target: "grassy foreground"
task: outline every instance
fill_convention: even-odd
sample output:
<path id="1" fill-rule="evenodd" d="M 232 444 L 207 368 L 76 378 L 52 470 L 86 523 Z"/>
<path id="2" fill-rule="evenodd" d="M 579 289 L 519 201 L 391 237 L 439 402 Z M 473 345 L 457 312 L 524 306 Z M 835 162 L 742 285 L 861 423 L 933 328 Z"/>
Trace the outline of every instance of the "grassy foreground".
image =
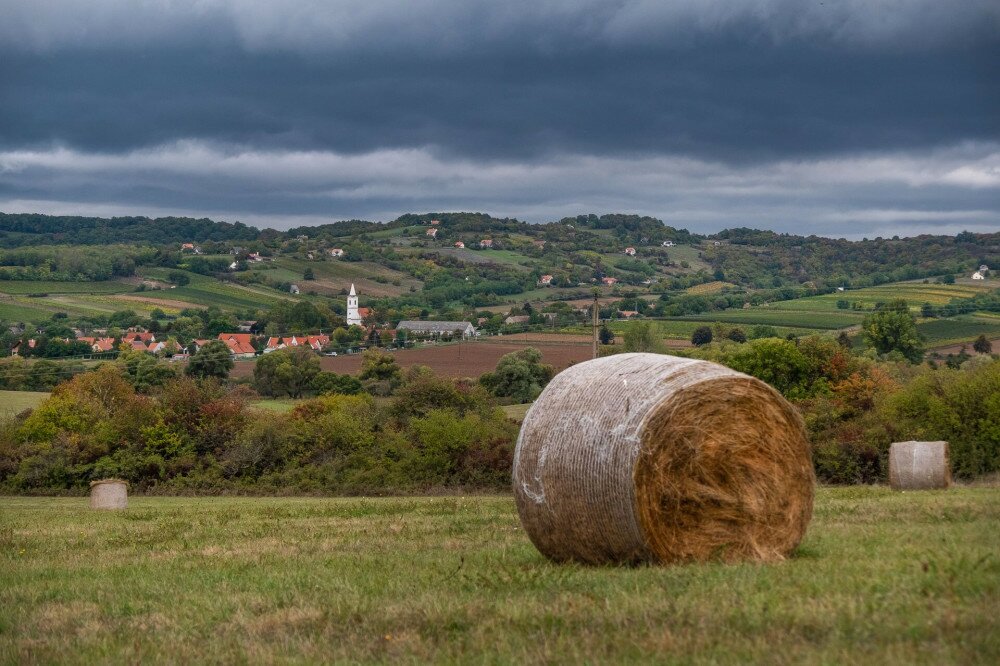
<path id="1" fill-rule="evenodd" d="M 13 391 L 0 390 L 0 417 L 13 415 L 25 410 L 35 408 L 51 395 L 47 392 Z"/>
<path id="2" fill-rule="evenodd" d="M 536 552 L 521 529 L 510 497 L 358 499 L 133 498 L 127 512 L 90 512 L 84 499 L 0 498 L 0 663 L 165 662 L 373 662 L 581 663 L 653 660 L 659 662 L 1000 663 L 1000 487 L 903 494 L 872 487 L 820 488 L 813 525 L 795 558 L 773 565 L 598 568 L 550 564 Z"/>

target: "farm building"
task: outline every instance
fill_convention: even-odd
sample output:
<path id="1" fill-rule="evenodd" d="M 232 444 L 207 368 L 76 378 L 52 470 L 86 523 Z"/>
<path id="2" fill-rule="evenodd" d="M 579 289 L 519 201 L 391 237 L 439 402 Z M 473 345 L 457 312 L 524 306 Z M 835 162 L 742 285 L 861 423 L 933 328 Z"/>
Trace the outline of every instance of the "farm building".
<path id="1" fill-rule="evenodd" d="M 971 278 L 974 280 L 984 280 L 985 278 L 984 274 L 980 271 L 977 271 L 972 274 Z"/>
<path id="2" fill-rule="evenodd" d="M 273 336 L 269 338 L 265 346 L 264 353 L 269 353 L 280 349 L 284 349 L 290 347 L 307 346 L 315 351 L 320 351 L 331 341 L 328 335 L 314 335 L 296 336 L 294 335 L 290 337 L 279 337 Z"/>
<path id="3" fill-rule="evenodd" d="M 472 337 L 476 335 L 476 330 L 470 322 L 458 321 L 409 321 L 405 320 L 400 322 L 396 327 L 397 330 L 406 330 L 412 333 L 437 336 L 451 334 L 461 335 L 464 338 Z"/>
<path id="4" fill-rule="evenodd" d="M 672 247 L 675 245 L 673 241 L 663 241 L 661 245 L 664 247 Z"/>
<path id="5" fill-rule="evenodd" d="M 130 331 L 123 336 L 123 341 L 130 343 L 136 340 L 147 343 L 156 341 L 154 334 L 150 332 Z"/>
<path id="6" fill-rule="evenodd" d="M 547 286 L 551 284 L 553 279 L 553 275 L 541 275 L 538 281 L 539 285 Z"/>
<path id="7" fill-rule="evenodd" d="M 341 248 L 333 248 L 329 250 L 329 253 L 332 257 L 339 258 L 344 256 L 344 250 Z"/>
<path id="8" fill-rule="evenodd" d="M 220 333 L 217 338 L 224 342 L 230 350 L 230 354 L 235 358 L 252 358 L 256 353 L 251 340 L 251 334 L 247 333 Z"/>
<path id="9" fill-rule="evenodd" d="M 435 238 L 438 232 L 438 228 L 430 228 L 426 230 L 426 235 Z"/>
<path id="10" fill-rule="evenodd" d="M 505 325 L 522 324 L 526 324 L 530 322 L 530 316 L 526 315 L 515 315 L 506 317 L 503 322 Z"/>
<path id="11" fill-rule="evenodd" d="M 12 348 L 11 353 L 12 356 L 17 356 L 19 355 L 22 342 L 18 341 Z M 36 345 L 36 339 L 29 339 L 27 342 L 29 349 L 34 349 Z"/>
<path id="12" fill-rule="evenodd" d="M 460 249 L 464 249 L 465 247 L 465 243 L 461 241 L 457 241 L 454 243 L 454 247 Z"/>
<path id="13" fill-rule="evenodd" d="M 301 292 L 298 286 L 294 284 L 291 284 L 289 288 L 289 293 L 297 295 Z"/>
<path id="14" fill-rule="evenodd" d="M 618 280 L 617 278 L 611 277 L 606 277 L 602 278 L 602 283 L 609 286 L 613 286 L 613 285 L 617 284 Z"/>
<path id="15" fill-rule="evenodd" d="M 493 246 L 493 240 L 491 239 L 482 239 L 479 243 L 480 247 L 483 248 L 492 248 Z"/>
<path id="16" fill-rule="evenodd" d="M 629 256 L 635 256 L 636 254 L 636 248 L 632 247 L 626 247 L 623 253 Z"/>

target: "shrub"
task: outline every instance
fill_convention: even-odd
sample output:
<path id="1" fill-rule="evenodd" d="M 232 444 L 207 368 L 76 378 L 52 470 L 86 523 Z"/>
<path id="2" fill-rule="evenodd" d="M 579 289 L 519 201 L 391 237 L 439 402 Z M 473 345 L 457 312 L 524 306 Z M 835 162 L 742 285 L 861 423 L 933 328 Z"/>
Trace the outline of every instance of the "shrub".
<path id="1" fill-rule="evenodd" d="M 713 333 L 711 327 L 707 326 L 703 326 L 696 328 L 692 334 L 691 343 L 696 346 L 702 346 L 711 343 L 713 339 Z"/>
<path id="2" fill-rule="evenodd" d="M 544 387 L 553 377 L 554 371 L 551 366 L 541 363 L 541 352 L 534 348 L 530 347 L 504 355 L 499 361 L 494 371 L 490 373 L 484 373 L 480 378 L 480 383 L 494 396 L 512 398 L 521 403 L 529 402 L 535 399 Z"/>

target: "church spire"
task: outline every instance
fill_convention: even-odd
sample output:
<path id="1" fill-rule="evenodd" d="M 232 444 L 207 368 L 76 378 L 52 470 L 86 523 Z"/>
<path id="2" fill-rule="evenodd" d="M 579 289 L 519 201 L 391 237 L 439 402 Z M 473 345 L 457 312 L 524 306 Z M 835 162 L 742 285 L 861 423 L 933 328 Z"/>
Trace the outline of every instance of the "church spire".
<path id="1" fill-rule="evenodd" d="M 352 282 L 351 286 L 350 293 L 351 296 L 355 296 L 356 294 L 355 286 Z"/>

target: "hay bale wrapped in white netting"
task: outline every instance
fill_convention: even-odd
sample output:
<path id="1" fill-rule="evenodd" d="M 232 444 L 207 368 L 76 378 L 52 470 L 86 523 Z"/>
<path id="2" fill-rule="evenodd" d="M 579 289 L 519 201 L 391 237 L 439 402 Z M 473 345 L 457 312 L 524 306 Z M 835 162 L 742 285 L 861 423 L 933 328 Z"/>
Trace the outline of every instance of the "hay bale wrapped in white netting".
<path id="1" fill-rule="evenodd" d="M 516 447 L 513 472 L 514 492 L 521 521 L 534 544 L 549 558 L 593 563 L 674 562 L 708 560 L 776 560 L 788 555 L 801 540 L 812 513 L 815 477 L 801 416 L 782 396 L 764 382 L 713 363 L 663 355 L 633 353 L 610 356 L 573 366 L 556 376 L 527 413 Z"/>
<path id="2" fill-rule="evenodd" d="M 119 479 L 106 479 L 91 482 L 90 507 L 94 509 L 126 509 L 128 504 L 127 495 L 127 482 Z"/>
<path id="3" fill-rule="evenodd" d="M 948 441 L 908 441 L 892 443 L 889 455 L 889 475 L 891 488 L 901 490 L 942 489 L 950 487 L 951 478 Z"/>

